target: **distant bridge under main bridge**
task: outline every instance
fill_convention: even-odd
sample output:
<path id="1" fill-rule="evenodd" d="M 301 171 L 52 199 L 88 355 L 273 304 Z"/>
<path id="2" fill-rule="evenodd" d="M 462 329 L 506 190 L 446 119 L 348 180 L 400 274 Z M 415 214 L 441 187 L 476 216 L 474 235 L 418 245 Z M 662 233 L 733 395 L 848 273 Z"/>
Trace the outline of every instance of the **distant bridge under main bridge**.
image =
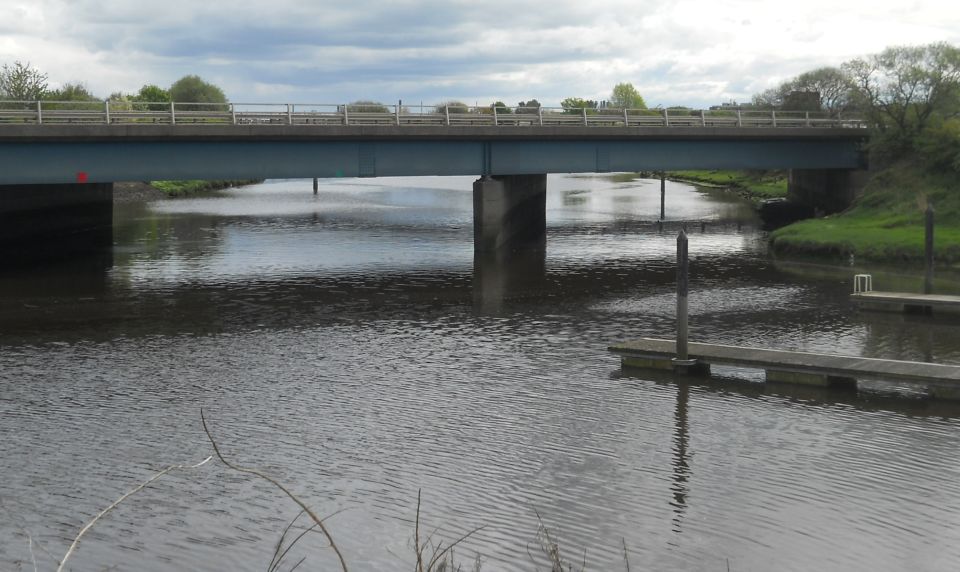
<path id="1" fill-rule="evenodd" d="M 869 133 L 861 120 L 851 117 L 832 118 L 804 112 L 730 112 L 638 110 L 558 110 L 536 107 L 536 113 L 496 113 L 486 108 L 417 114 L 403 109 L 364 111 L 336 105 L 332 110 L 300 109 L 290 104 L 271 111 L 245 109 L 240 105 L 212 106 L 169 104 L 159 109 L 135 110 L 104 102 L 78 107 L 65 104 L 0 102 L 0 241 L 8 244 L 40 233 L 54 235 L 98 228 L 101 241 L 109 239 L 113 181 L 475 175 L 475 243 L 478 251 L 542 244 L 545 228 L 546 173 L 664 171 L 694 169 L 790 169 L 792 186 L 818 186 L 820 194 L 848 194 L 850 173 L 865 166 L 861 148 Z"/>

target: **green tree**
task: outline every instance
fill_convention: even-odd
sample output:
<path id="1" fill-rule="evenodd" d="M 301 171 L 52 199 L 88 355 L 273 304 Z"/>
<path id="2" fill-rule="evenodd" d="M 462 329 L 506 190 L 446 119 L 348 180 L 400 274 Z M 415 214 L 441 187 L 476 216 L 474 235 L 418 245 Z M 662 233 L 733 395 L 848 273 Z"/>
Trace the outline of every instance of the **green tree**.
<path id="1" fill-rule="evenodd" d="M 169 103 L 171 100 L 170 92 L 154 84 L 146 84 L 140 88 L 137 94 L 128 98 L 135 103 L 135 108 L 139 110 L 159 111 L 163 111 L 169 108 Z"/>
<path id="2" fill-rule="evenodd" d="M 853 108 L 855 87 L 851 77 L 843 69 L 834 67 L 823 67 L 802 74 L 781 84 L 777 87 L 769 89 L 753 97 L 754 106 L 765 109 L 782 109 L 790 111 L 827 111 L 833 116 Z"/>
<path id="3" fill-rule="evenodd" d="M 512 113 L 512 108 L 505 106 L 507 105 L 503 102 L 499 100 L 490 105 L 491 110 L 495 109 L 498 114 L 508 114 Z"/>
<path id="4" fill-rule="evenodd" d="M 47 91 L 48 76 L 30 65 L 16 61 L 13 66 L 5 64 L 0 69 L 0 98 L 19 101 L 34 101 L 42 99 Z"/>
<path id="5" fill-rule="evenodd" d="M 794 89 L 798 91 L 815 92 L 819 94 L 819 110 L 827 111 L 834 117 L 839 113 L 851 109 L 854 105 L 854 85 L 849 75 L 839 68 L 833 67 L 823 67 L 802 74 L 795 79 Z"/>
<path id="6" fill-rule="evenodd" d="M 169 103 L 171 99 L 169 91 L 153 84 L 146 84 L 141 87 L 137 94 L 131 98 L 134 101 L 150 103 Z"/>
<path id="7" fill-rule="evenodd" d="M 613 89 L 609 103 L 610 107 L 622 109 L 646 109 L 645 101 L 636 88 L 630 83 L 618 83 Z"/>
<path id="8" fill-rule="evenodd" d="M 450 101 L 444 102 L 434 107 L 434 113 L 440 114 L 444 114 L 448 112 L 452 114 L 456 113 L 459 114 L 464 114 L 469 112 L 469 108 L 467 104 L 459 101 L 452 100 Z"/>
<path id="9" fill-rule="evenodd" d="M 221 88 L 205 81 L 197 75 L 187 75 L 173 83 L 168 91 L 171 101 L 179 103 L 200 103 L 223 104 L 227 103 L 227 99 Z"/>
<path id="10" fill-rule="evenodd" d="M 855 96 L 867 111 L 870 118 L 887 141 L 901 147 L 909 147 L 936 114 L 949 116 L 957 113 L 958 92 L 960 88 L 960 50 L 946 43 L 936 43 L 925 46 L 892 47 L 868 58 L 854 60 L 843 65 L 843 70 L 850 76 L 855 87 Z"/>
<path id="11" fill-rule="evenodd" d="M 538 114 L 541 106 L 540 102 L 536 99 L 532 99 L 526 102 L 520 101 L 516 110 L 516 113 L 521 114 Z"/>
<path id="12" fill-rule="evenodd" d="M 561 101 L 561 106 L 564 110 L 563 113 L 568 114 L 581 114 L 583 109 L 588 109 L 587 114 L 594 114 L 598 105 L 596 101 L 575 97 L 568 97 Z"/>
<path id="13" fill-rule="evenodd" d="M 368 100 L 358 100 L 348 104 L 349 112 L 372 113 L 386 113 L 390 111 L 386 106 L 379 102 Z"/>
<path id="14" fill-rule="evenodd" d="M 944 172 L 960 173 L 960 118 L 955 117 L 936 122 L 918 136 L 916 143 L 916 148 L 924 163 L 933 170 Z"/>
<path id="15" fill-rule="evenodd" d="M 90 92 L 83 83 L 67 83 L 60 88 L 55 90 L 49 91 L 44 95 L 43 100 L 53 102 L 44 104 L 45 109 L 97 110 L 102 109 L 103 105 L 102 101 Z M 87 102 L 87 106 L 82 104 Z"/>
<path id="16" fill-rule="evenodd" d="M 58 89 L 50 91 L 44 94 L 43 99 L 48 101 L 71 102 L 100 101 L 100 99 L 91 93 L 83 83 L 67 83 Z"/>

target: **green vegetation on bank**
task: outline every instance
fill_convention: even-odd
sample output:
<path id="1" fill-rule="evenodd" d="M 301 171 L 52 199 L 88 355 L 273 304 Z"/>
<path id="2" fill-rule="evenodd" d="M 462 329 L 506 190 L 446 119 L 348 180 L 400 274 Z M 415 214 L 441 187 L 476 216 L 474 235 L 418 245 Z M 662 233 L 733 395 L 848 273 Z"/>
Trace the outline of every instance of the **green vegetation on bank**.
<path id="1" fill-rule="evenodd" d="M 697 171 L 673 171 L 667 173 L 667 177 L 674 180 L 715 187 L 731 188 L 753 201 L 758 202 L 765 199 L 786 197 L 787 191 L 787 178 L 785 173 L 781 171 L 731 171 L 727 170 Z"/>
<path id="2" fill-rule="evenodd" d="M 184 196 L 203 192 L 253 184 L 261 182 L 260 180 L 186 180 L 182 181 L 151 181 L 150 185 L 160 190 L 170 197 Z"/>
<path id="3" fill-rule="evenodd" d="M 783 254 L 804 254 L 831 257 L 847 257 L 851 255 L 868 260 L 885 261 L 920 261 L 924 254 L 924 214 L 928 201 L 933 204 L 935 212 L 935 256 L 939 263 L 960 264 L 960 180 L 953 174 L 932 172 L 928 169 L 911 163 L 900 163 L 873 175 L 861 199 L 851 209 L 840 215 L 802 221 L 777 230 L 771 236 L 773 251 Z"/>
<path id="4" fill-rule="evenodd" d="M 921 261 L 924 253 L 923 213 L 928 203 L 932 203 L 936 212 L 935 257 L 939 263 L 960 264 L 960 50 L 944 42 L 931 45 L 891 47 L 878 54 L 844 63 L 839 69 L 805 74 L 758 98 L 774 102 L 795 98 L 799 84 L 818 85 L 817 105 L 824 109 L 854 109 L 867 118 L 871 126 L 871 139 L 868 147 L 871 175 L 861 195 L 846 212 L 820 219 L 802 221 L 778 230 L 771 235 L 771 246 L 776 253 L 826 256 L 849 256 L 878 261 Z"/>

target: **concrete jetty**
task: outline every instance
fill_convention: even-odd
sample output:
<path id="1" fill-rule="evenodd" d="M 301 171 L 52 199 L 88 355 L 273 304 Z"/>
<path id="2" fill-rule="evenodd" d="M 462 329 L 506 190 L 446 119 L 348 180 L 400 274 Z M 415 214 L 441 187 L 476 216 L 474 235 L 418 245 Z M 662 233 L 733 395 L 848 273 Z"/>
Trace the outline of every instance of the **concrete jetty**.
<path id="1" fill-rule="evenodd" d="M 696 360 L 696 367 L 687 368 L 688 373 L 709 374 L 711 364 L 760 369 L 765 370 L 767 382 L 789 383 L 820 386 L 846 385 L 855 387 L 858 380 L 900 381 L 926 386 L 931 396 L 944 399 L 960 399 L 960 366 L 906 361 L 744 347 L 690 342 L 688 346 L 689 360 Z M 675 370 L 676 345 L 673 340 L 643 338 L 609 346 L 609 351 L 620 355 L 623 367 L 669 370 Z"/>

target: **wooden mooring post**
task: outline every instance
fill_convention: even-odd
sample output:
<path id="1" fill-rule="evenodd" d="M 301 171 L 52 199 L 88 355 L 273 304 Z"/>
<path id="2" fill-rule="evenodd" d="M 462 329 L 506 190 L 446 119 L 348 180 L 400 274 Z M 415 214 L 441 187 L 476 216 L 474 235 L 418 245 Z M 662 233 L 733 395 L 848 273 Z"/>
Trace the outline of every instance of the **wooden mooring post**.
<path id="1" fill-rule="evenodd" d="M 314 177 L 316 178 L 313 178 L 313 194 L 316 195 L 318 194 L 318 178 Z"/>
<path id="2" fill-rule="evenodd" d="M 682 229 L 677 236 L 677 313 L 676 318 L 677 322 L 676 329 L 676 356 L 678 360 L 688 360 L 688 280 L 689 276 L 688 269 L 689 262 L 688 257 L 688 238 Z"/>
<path id="3" fill-rule="evenodd" d="M 677 308 L 676 357 L 671 361 L 676 372 L 687 373 L 690 367 L 696 365 L 697 361 L 689 359 L 688 348 L 688 299 L 689 275 L 688 236 L 682 228 L 677 237 Z"/>
<path id="4" fill-rule="evenodd" d="M 660 182 L 660 191 L 661 195 L 660 200 L 660 221 L 664 220 L 665 216 L 665 173 L 661 173 Z"/>
<path id="5" fill-rule="evenodd" d="M 931 294 L 933 290 L 934 256 L 934 214 L 933 205 L 928 203 L 925 213 L 925 261 L 924 294 Z"/>

